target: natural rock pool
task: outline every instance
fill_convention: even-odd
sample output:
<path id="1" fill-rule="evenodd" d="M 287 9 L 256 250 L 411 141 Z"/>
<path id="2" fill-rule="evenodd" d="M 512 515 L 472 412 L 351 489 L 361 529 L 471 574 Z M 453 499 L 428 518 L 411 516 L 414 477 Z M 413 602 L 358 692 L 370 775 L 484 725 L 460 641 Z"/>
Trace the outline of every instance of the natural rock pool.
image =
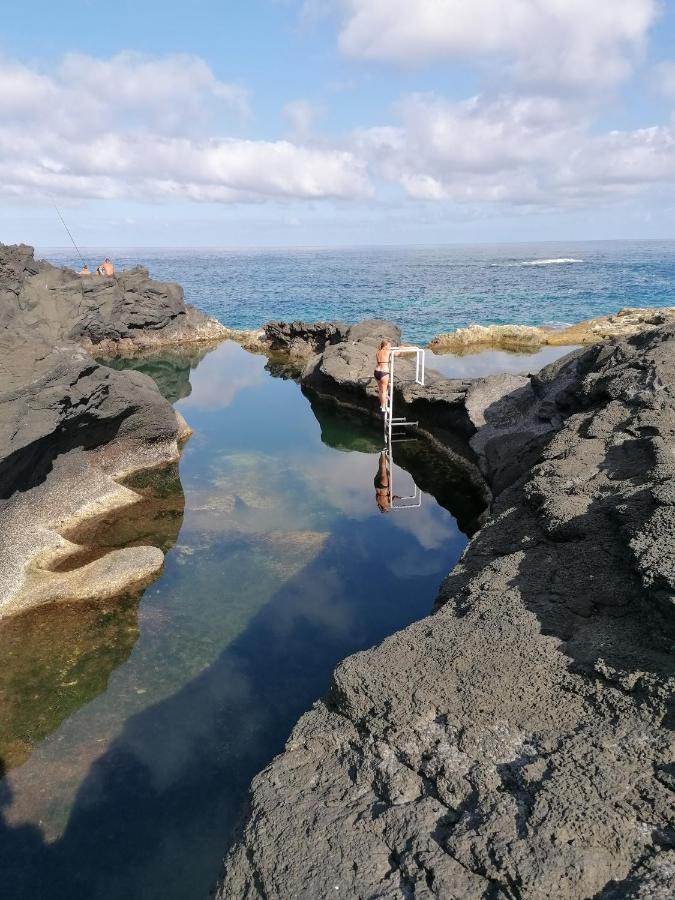
<path id="1" fill-rule="evenodd" d="M 99 548 L 151 543 L 167 551 L 163 575 L 139 596 L 45 607 L 0 622 L 0 757 L 5 776 L 0 782 L 0 863 L 3 896 L 41 898 L 204 898 L 215 885 L 228 840 L 242 811 L 251 778 L 281 750 L 296 719 L 329 687 L 331 671 L 339 660 L 431 612 L 440 582 L 459 557 L 481 511 L 482 498 L 460 469 L 419 441 L 395 446 L 393 474 L 396 493 L 414 494 L 413 478 L 422 490 L 421 507 L 380 513 L 374 482 L 379 471 L 382 433 L 376 422 L 305 396 L 282 369 L 227 342 L 200 359 L 183 354 L 116 363 L 147 371 L 194 429 L 177 472 L 149 473 L 129 481 L 144 499 L 117 518 L 105 518 L 67 536 Z M 82 565 L 92 552 L 61 563 L 62 567 Z"/>

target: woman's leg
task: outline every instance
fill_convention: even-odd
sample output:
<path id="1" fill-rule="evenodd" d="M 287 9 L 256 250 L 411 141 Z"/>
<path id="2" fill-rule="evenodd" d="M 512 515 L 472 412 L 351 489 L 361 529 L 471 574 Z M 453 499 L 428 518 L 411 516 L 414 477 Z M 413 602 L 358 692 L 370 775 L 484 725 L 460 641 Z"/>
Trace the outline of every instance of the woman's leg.
<path id="1" fill-rule="evenodd" d="M 389 380 L 389 376 L 386 376 L 379 381 L 380 399 L 380 404 L 381 408 L 385 408 L 387 404 L 387 399 Z"/>

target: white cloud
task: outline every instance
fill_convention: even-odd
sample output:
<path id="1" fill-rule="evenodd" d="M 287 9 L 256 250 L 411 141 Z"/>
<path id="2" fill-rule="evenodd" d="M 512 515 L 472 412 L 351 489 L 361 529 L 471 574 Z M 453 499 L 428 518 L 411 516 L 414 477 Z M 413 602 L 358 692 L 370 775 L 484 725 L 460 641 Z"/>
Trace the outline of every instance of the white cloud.
<path id="1" fill-rule="evenodd" d="M 197 201 L 227 202 L 293 198 L 344 198 L 369 196 L 370 188 L 364 163 L 347 150 L 282 140 L 266 141 L 220 136 L 223 113 L 233 113 L 236 118 L 248 115 L 247 94 L 241 87 L 220 82 L 203 60 L 181 55 L 153 59 L 132 53 L 122 53 L 105 60 L 69 55 L 53 74 L 47 75 L 10 61 L 0 61 L 0 114 L 4 123 L 0 136 L 0 193 L 7 198 L 43 198 L 49 194 L 77 198 L 189 199 Z"/>
<path id="2" fill-rule="evenodd" d="M 345 18 L 339 37 L 339 47 L 347 54 L 357 58 L 414 64 L 444 57 L 482 57 L 508 61 L 519 79 L 570 84 L 611 84 L 625 77 L 642 48 L 647 31 L 657 15 L 657 0 L 495 0 L 348 0 L 342 0 Z"/>
<path id="3" fill-rule="evenodd" d="M 398 186 L 402 195 L 428 205 L 463 204 L 470 210 L 585 207 L 618 202 L 658 188 L 656 203 L 670 202 L 675 180 L 675 124 L 602 134 L 594 128 L 595 105 L 575 92 L 547 93 L 542 88 L 481 95 L 457 102 L 431 94 L 411 94 L 397 102 L 388 124 L 366 128 L 337 140 L 321 140 L 311 133 L 317 109 L 303 98 L 288 103 L 283 111 L 292 129 L 288 139 L 250 140 L 236 132 L 249 113 L 244 89 L 219 81 L 203 60 L 182 56 L 151 58 L 125 52 L 105 60 L 70 55 L 50 73 L 0 58 L 0 197 L 15 202 L 45 202 L 51 196 L 73 199 L 132 199 L 139 202 L 186 201 L 223 203 L 335 199 L 360 202 L 375 195 L 375 183 Z M 664 66 L 660 71 L 664 87 L 672 70 Z M 390 189 L 378 195 L 391 201 Z"/>
<path id="4" fill-rule="evenodd" d="M 660 63 L 654 67 L 653 74 L 653 83 L 658 92 L 662 94 L 669 99 L 675 99 L 675 61 L 668 60 Z"/>
<path id="5" fill-rule="evenodd" d="M 145 128 L 158 127 L 164 132 L 194 130 L 212 120 L 219 121 L 224 113 L 244 119 L 250 115 L 247 92 L 242 86 L 219 81 L 202 58 L 181 54 L 157 58 L 127 51 L 103 60 L 79 54 L 68 54 L 55 71 L 48 75 L 37 72 L 24 65 L 0 58 L 0 113 L 5 121 L 28 121 L 39 115 L 46 125 L 56 127 L 65 132 L 82 130 L 85 126 L 92 132 L 108 129 L 112 122 L 130 127 L 141 122 Z"/>
<path id="6" fill-rule="evenodd" d="M 285 104 L 282 111 L 289 125 L 292 134 L 297 138 L 304 139 L 311 134 L 313 125 L 321 110 L 314 104 L 307 100 L 299 99 Z"/>
<path id="7" fill-rule="evenodd" d="M 542 96 L 503 95 L 496 97 L 476 97 L 455 104 L 431 95 L 413 95 L 403 100 L 398 107 L 400 126 L 364 130 L 358 135 L 357 146 L 384 180 L 399 184 L 408 196 L 420 200 L 446 200 L 461 203 L 551 207 L 583 204 L 602 196 L 607 200 L 620 199 L 657 183 L 671 184 L 675 175 L 675 133 L 671 126 L 594 135 L 586 108 L 575 102 Z"/>

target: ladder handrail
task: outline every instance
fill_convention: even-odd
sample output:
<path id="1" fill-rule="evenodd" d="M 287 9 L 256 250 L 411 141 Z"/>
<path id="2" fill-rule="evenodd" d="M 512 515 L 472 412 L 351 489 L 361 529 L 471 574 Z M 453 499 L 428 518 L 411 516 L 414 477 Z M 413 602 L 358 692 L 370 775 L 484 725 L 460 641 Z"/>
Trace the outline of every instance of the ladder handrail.
<path id="1" fill-rule="evenodd" d="M 391 444 L 392 426 L 394 422 L 399 426 L 415 425 L 418 423 L 408 422 L 402 417 L 395 419 L 393 417 L 394 384 L 395 364 L 396 355 L 415 353 L 416 357 L 416 364 L 415 381 L 423 387 L 425 382 L 425 349 L 412 346 L 390 347 L 389 368 L 389 379 L 387 403 L 385 409 L 385 436 L 387 443 Z"/>

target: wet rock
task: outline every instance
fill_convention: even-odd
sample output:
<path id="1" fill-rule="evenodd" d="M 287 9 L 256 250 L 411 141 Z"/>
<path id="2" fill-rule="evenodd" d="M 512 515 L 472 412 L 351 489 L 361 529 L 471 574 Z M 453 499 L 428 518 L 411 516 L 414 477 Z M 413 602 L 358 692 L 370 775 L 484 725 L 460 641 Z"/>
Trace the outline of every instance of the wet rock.
<path id="1" fill-rule="evenodd" d="M 346 897 L 571 898 L 667 897 L 672 891 L 675 808 L 672 788 L 675 607 L 675 503 L 675 326 L 665 327 L 573 355 L 529 379 L 507 380 L 503 391 L 488 380 L 466 389 L 464 406 L 475 430 L 471 439 L 490 464 L 495 496 L 490 516 L 441 587 L 436 613 L 339 664 L 329 694 L 299 720 L 284 750 L 253 782 L 248 817 L 228 858 L 219 897 L 280 898 Z M 537 446 L 517 443 L 519 428 L 530 432 Z M 507 478 L 508 456 L 518 461 Z"/>

